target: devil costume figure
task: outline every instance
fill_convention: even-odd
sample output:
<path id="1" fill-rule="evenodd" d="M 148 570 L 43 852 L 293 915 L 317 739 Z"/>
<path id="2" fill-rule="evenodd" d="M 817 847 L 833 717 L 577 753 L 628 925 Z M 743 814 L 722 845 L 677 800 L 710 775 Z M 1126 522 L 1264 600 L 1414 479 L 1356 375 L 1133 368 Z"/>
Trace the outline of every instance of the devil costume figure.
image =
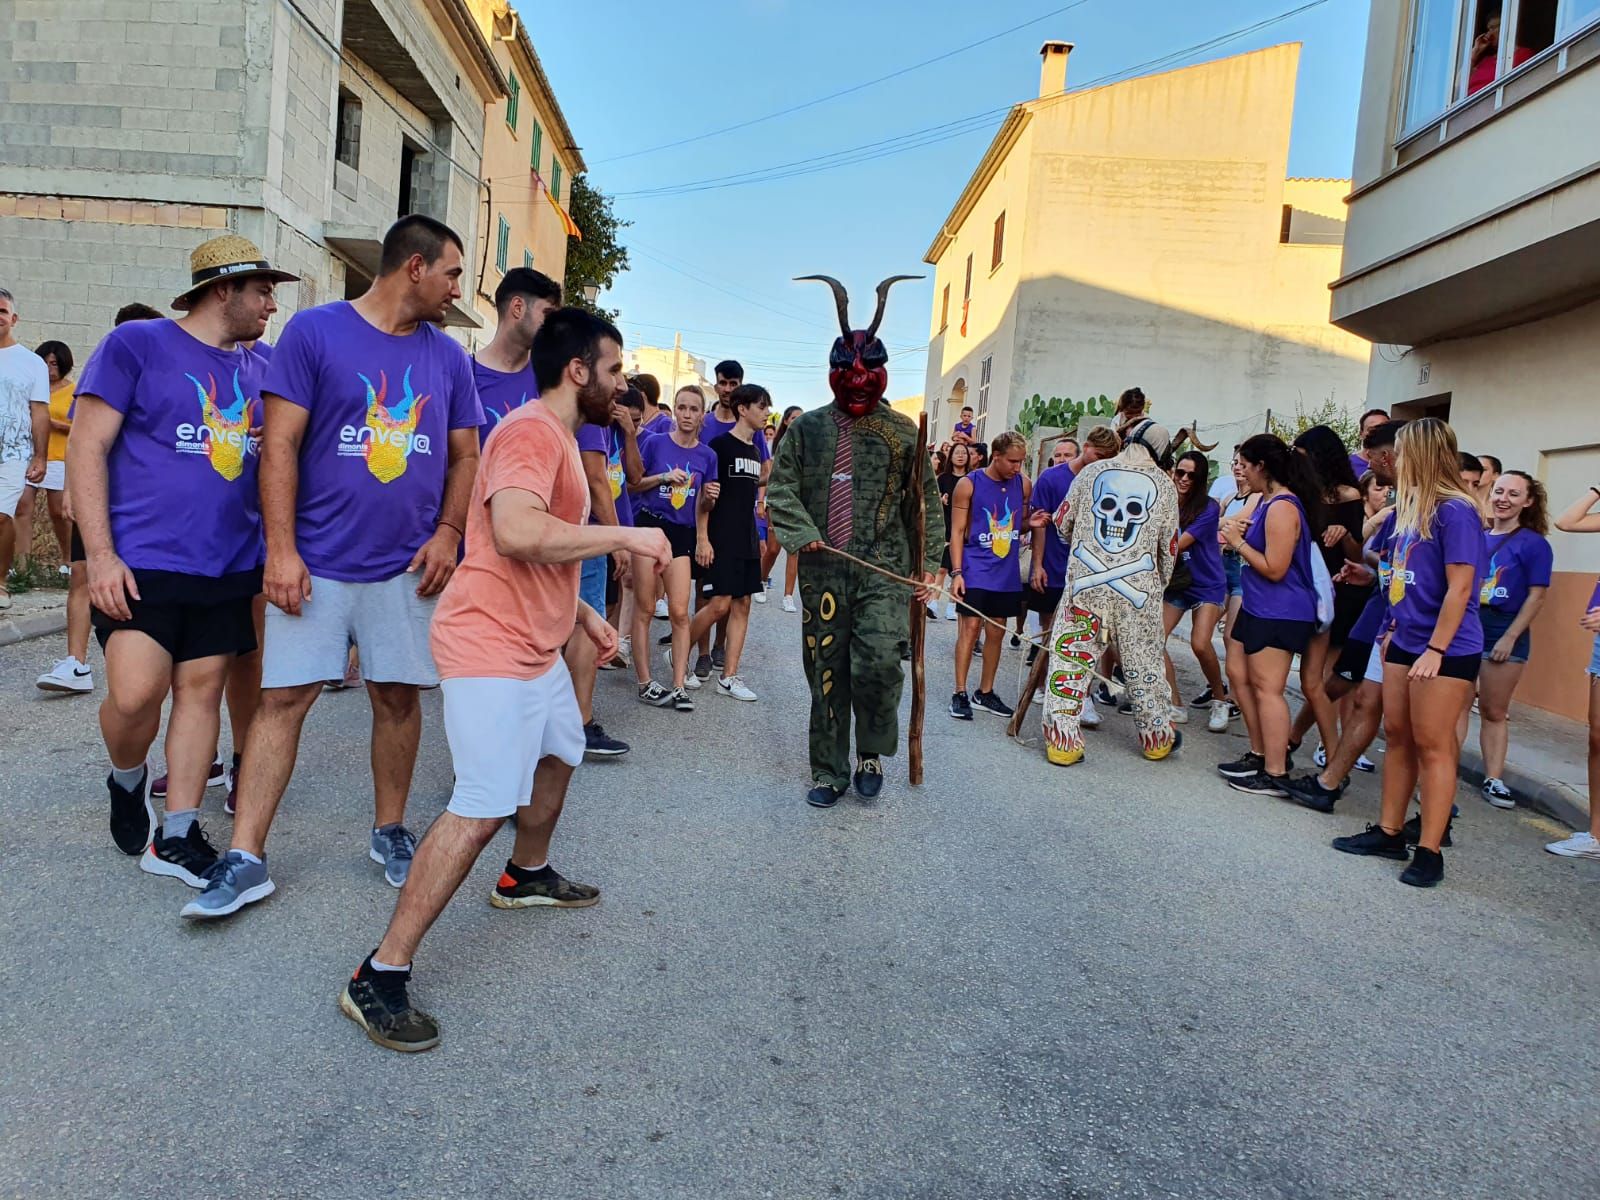
<path id="1" fill-rule="evenodd" d="M 827 276 L 806 276 L 828 284 L 834 292 L 841 330 L 829 357 L 832 406 L 804 413 L 791 424 L 778 447 L 767 492 L 768 518 L 786 552 L 798 556 L 798 579 L 802 605 L 803 661 L 811 689 L 809 751 L 813 787 L 806 800 L 820 807 L 831 806 L 850 785 L 850 733 L 853 714 L 858 764 L 854 779 L 858 794 L 869 799 L 882 790 L 881 756 L 892 755 L 898 746 L 898 709 L 903 683 L 901 651 L 909 636 L 908 588 L 825 550 L 829 545 L 900 576 L 933 580 L 944 539 L 942 510 L 934 476 L 924 463 L 922 495 L 911 493 L 918 427 L 881 402 L 887 385 L 887 352 L 877 333 L 891 285 L 909 276 L 893 276 L 878 285 L 876 313 L 866 330 L 851 329 L 845 287 Z M 926 522 L 923 561 L 913 564 L 910 554 L 919 504 Z"/>
<path id="2" fill-rule="evenodd" d="M 1120 455 L 1088 465 L 1075 479 L 1053 520 L 1071 548 L 1065 594 L 1053 625 L 1043 728 L 1049 762 L 1070 766 L 1085 757 L 1079 721 L 1084 698 L 1105 641 L 1114 641 L 1118 648 L 1144 756 L 1154 761 L 1167 757 L 1182 741 L 1170 723 L 1170 697 L 1164 673 L 1162 595 L 1173 569 L 1178 528 L 1178 503 L 1175 487 L 1161 464 L 1172 440 L 1165 429 L 1145 419 L 1129 429 Z"/>

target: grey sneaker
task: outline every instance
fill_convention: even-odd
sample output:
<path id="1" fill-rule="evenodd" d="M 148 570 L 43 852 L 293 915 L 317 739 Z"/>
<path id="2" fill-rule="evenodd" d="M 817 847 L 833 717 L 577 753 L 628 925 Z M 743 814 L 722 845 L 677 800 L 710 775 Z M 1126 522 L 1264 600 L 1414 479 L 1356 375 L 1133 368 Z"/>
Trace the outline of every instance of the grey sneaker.
<path id="1" fill-rule="evenodd" d="M 701 682 L 710 677 L 713 669 L 713 658 L 709 655 L 698 655 L 693 666 L 693 673 Z"/>
<path id="2" fill-rule="evenodd" d="M 416 837 L 400 823 L 372 830 L 369 854 L 372 860 L 383 865 L 385 878 L 392 887 L 401 888 L 406 882 L 417 843 Z"/>
<path id="3" fill-rule="evenodd" d="M 275 891 L 275 885 L 269 876 L 265 863 L 252 862 L 237 851 L 230 850 L 207 871 L 205 887 L 199 895 L 180 910 L 180 917 L 194 920 L 217 919 L 231 915 L 246 905 L 262 900 Z"/>

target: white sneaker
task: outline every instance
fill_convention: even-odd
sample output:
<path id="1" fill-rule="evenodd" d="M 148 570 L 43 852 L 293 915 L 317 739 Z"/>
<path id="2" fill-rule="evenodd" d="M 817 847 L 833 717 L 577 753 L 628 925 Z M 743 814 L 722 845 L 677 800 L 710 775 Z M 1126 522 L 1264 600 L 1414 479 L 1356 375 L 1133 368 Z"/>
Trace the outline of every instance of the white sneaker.
<path id="1" fill-rule="evenodd" d="M 1210 710 L 1207 727 L 1210 732 L 1218 733 L 1227 732 L 1230 720 L 1229 702 L 1221 700 L 1211 702 L 1209 706 Z"/>
<path id="2" fill-rule="evenodd" d="M 1359 756 L 1355 764 L 1355 768 L 1360 771 L 1367 773 L 1371 773 L 1375 772 L 1377 768 L 1375 763 L 1364 754 Z"/>
<path id="3" fill-rule="evenodd" d="M 619 639 L 618 651 L 618 655 L 626 666 L 631 668 L 632 664 L 632 652 L 631 637 L 624 636 Z"/>
<path id="4" fill-rule="evenodd" d="M 37 678 L 36 685 L 39 689 L 52 692 L 75 693 L 90 693 L 94 687 L 92 669 L 71 655 L 56 662 L 50 670 Z"/>
<path id="5" fill-rule="evenodd" d="M 702 682 L 694 673 L 691 659 L 690 668 L 686 671 L 684 687 L 688 690 L 699 690 L 702 686 Z M 673 663 L 671 647 L 667 647 L 664 652 L 663 659 L 666 668 L 667 678 L 671 678 L 673 671 Z"/>
<path id="6" fill-rule="evenodd" d="M 667 620 L 669 616 L 667 602 L 664 596 L 657 600 L 654 610 L 654 615 L 655 619 Z"/>
<path id="7" fill-rule="evenodd" d="M 1173 705 L 1170 709 L 1170 720 L 1173 725 L 1187 724 L 1189 720 L 1187 709 L 1181 706 Z"/>
<path id="8" fill-rule="evenodd" d="M 757 695 L 743 683 L 738 676 L 720 677 L 717 684 L 717 690 L 721 694 L 740 701 L 753 702 L 758 699 Z"/>
<path id="9" fill-rule="evenodd" d="M 1563 840 L 1547 844 L 1545 848 L 1547 852 L 1560 856 L 1584 858 L 1600 860 L 1600 841 L 1587 831 L 1580 831 Z"/>
<path id="10" fill-rule="evenodd" d="M 755 604 L 766 604 L 768 601 L 766 590 L 762 589 L 753 594 L 752 599 Z"/>
<path id="11" fill-rule="evenodd" d="M 782 610 L 787 613 L 794 613 L 798 611 L 793 594 L 787 594 L 783 597 L 782 604 Z"/>
<path id="12" fill-rule="evenodd" d="M 1327 755 L 1325 746 L 1319 744 L 1313 755 L 1314 764 L 1319 768 L 1326 768 L 1327 764 Z"/>
<path id="13" fill-rule="evenodd" d="M 1092 699 L 1085 695 L 1079 721 L 1080 725 L 1085 728 L 1096 729 L 1102 725 L 1102 718 Z"/>
<path id="14" fill-rule="evenodd" d="M 947 602 L 944 615 L 944 619 L 948 621 L 956 621 L 958 618 L 958 612 L 953 602 Z"/>

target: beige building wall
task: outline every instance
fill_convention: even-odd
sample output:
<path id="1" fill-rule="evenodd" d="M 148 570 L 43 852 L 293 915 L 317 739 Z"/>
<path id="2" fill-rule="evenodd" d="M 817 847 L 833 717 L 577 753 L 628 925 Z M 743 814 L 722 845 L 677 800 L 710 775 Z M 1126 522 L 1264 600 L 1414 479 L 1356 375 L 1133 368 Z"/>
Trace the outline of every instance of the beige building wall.
<path id="1" fill-rule="evenodd" d="M 1364 401 L 1367 345 L 1327 323 L 1328 285 L 1339 272 L 1343 180 L 1285 180 L 1299 47 L 1288 45 L 1082 93 L 1042 98 L 1021 106 L 1026 122 L 986 182 L 979 167 L 980 194 L 936 260 L 934 331 L 926 391 L 943 431 L 962 390 L 975 409 L 984 358 L 993 355 L 987 434 L 1012 423 L 1033 394 L 1084 399 L 1138 385 L 1146 391 L 1157 415 L 1174 424 L 1198 420 L 1203 430 L 1229 441 L 1263 428 L 1266 410 L 1291 411 L 1331 399 L 1357 411 Z M 967 253 L 975 253 L 974 306 L 966 339 L 952 326 L 937 334 L 944 284 L 959 298 Z M 1002 206 L 1007 213 L 1007 264 L 989 275 L 993 219 Z M 1290 241 L 1283 242 L 1287 205 Z"/>
<path id="2" fill-rule="evenodd" d="M 714 395 L 714 380 L 708 376 L 709 365 L 706 359 L 679 348 L 642 345 L 624 349 L 624 369 L 627 374 L 650 374 L 661 384 L 663 400 L 670 404 L 675 388 L 693 384 L 703 388 L 710 403 Z"/>
<path id="3" fill-rule="evenodd" d="M 1403 130 L 1402 103 L 1412 32 L 1410 3 L 1386 0 L 1372 7 L 1357 129 L 1356 165 L 1342 273 L 1333 290 L 1332 319 L 1374 342 L 1368 397 L 1400 416 L 1440 415 L 1450 420 L 1463 451 L 1493 455 L 1541 480 L 1558 512 L 1600 477 L 1600 206 L 1600 25 L 1563 27 L 1558 42 L 1476 94 L 1416 118 Z M 1600 538 L 1553 533 L 1556 572 L 1550 594 L 1533 627 L 1533 653 L 1517 699 L 1581 720 L 1590 688 L 1583 671 L 1594 641 L 1576 626 L 1600 574 Z"/>

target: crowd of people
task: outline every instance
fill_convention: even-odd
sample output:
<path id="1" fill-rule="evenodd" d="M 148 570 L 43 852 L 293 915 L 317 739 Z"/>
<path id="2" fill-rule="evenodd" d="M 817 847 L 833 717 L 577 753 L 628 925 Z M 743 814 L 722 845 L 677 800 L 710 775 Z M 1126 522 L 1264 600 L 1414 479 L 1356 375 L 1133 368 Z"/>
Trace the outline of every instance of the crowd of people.
<path id="1" fill-rule="evenodd" d="M 549 853 L 574 768 L 630 750 L 594 719 L 597 672 L 632 669 L 640 703 L 687 713 L 705 686 L 735 702 L 759 698 L 740 672 L 752 604 L 765 603 L 778 557 L 777 522 L 796 551 L 848 546 L 866 474 L 851 476 L 847 430 L 910 438 L 870 411 L 774 415 L 771 396 L 731 360 L 717 364 L 715 394 L 623 374 L 621 336 L 609 322 L 562 303 L 561 286 L 531 268 L 508 270 L 495 293 L 496 332 L 472 357 L 438 327 L 461 290 L 463 243 L 441 222 L 410 215 L 386 233 L 378 276 L 364 296 L 297 311 L 273 346 L 262 340 L 287 273 L 232 233 L 198 247 L 173 320 L 130 304 L 80 369 L 63 343 L 20 346 L 16 297 L 0 291 L 0 569 L 41 497 L 70 572 L 67 655 L 38 680 L 45 691 L 91 692 L 90 630 L 104 653 L 108 832 L 142 870 L 195 888 L 182 917 L 218 921 L 273 894 L 266 844 L 312 709 L 325 689 L 359 681 L 371 701 L 374 817 L 366 850 L 400 894 L 389 926 L 339 996 L 342 1009 L 382 1046 L 412 1052 L 438 1044 L 437 1024 L 408 1000 L 414 951 L 499 826 L 511 819 L 517 837 L 490 898 L 498 909 L 591 906 L 600 889 L 557 872 Z M 1168 655 L 1164 678 L 1113 636 L 1093 666 L 1098 686 L 1070 715 L 1091 730 L 1103 722 L 1094 702 L 1138 713 L 1146 758 L 1170 754 L 1193 706 L 1215 733 L 1242 719 L 1250 749 L 1218 768 L 1231 787 L 1331 812 L 1384 722 L 1382 818 L 1337 849 L 1408 860 L 1407 883 L 1439 882 L 1468 707 L 1478 701 L 1490 803 L 1516 803 L 1504 781 L 1509 709 L 1551 573 L 1546 495 L 1531 475 L 1460 454 L 1448 424 L 1366 413 L 1356 454 L 1325 427 L 1245 439 L 1212 489 L 1207 455 L 1175 446 L 1132 388 L 1110 424 L 1054 443 L 1051 466 L 1029 479 L 1026 440 L 1011 431 L 981 443 L 970 409 L 934 458 L 925 500 L 930 530 L 944 509 L 949 534 L 936 580 L 930 556 L 915 583 L 931 614 L 958 620 L 952 718 L 1014 714 L 996 688 L 1007 636 L 1055 630 L 1076 604 L 1075 571 L 1129 596 L 1133 569 L 1108 568 L 1072 536 L 1072 513 L 1104 523 L 1111 461 L 1159 475 L 1145 499 L 1174 507 L 1173 536 L 1161 554 L 1161 608 L 1140 618 L 1168 637 L 1186 616 L 1206 691 L 1186 706 Z M 895 732 L 904 592 L 819 553 L 797 579 L 793 552 L 781 596 L 789 613 L 802 592 L 813 697 L 814 804 L 827 807 L 849 786 L 848 727 L 833 710 L 845 669 L 827 629 L 856 604 L 858 792 L 875 796 Z M 441 687 L 455 780 L 448 808 L 419 843 L 405 819 L 421 728 L 420 690 Z M 877 319 L 840 339 L 838 392 L 882 394 Z M 215 847 L 197 819 L 206 788 L 226 785 L 230 844 Z M 1600 487 L 1555 519 L 1563 530 L 1600 533 Z M 897 476 L 870 508 L 909 514 L 925 503 Z M 1129 542 L 1147 515 L 1120 494 L 1112 534 Z M 1553 853 L 1600 858 L 1592 830 L 1550 845 Z M 1293 756 L 1315 725 L 1317 771 L 1293 775 Z M 1591 688 L 1591 775 L 1600 767 L 1600 690 Z M 769 523 L 766 493 L 778 455 L 789 467 Z M 148 762 L 168 705 L 163 775 Z M 218 754 L 223 698 L 231 721 L 231 762 Z M 1291 713 L 1286 682 L 1297 658 L 1303 705 Z M 1600 634 L 1600 589 L 1583 626 Z M 1225 667 L 1212 638 L 1225 627 Z"/>
<path id="2" fill-rule="evenodd" d="M 1172 724 L 1186 724 L 1190 706 L 1207 712 L 1207 730 L 1221 734 L 1242 720 L 1250 748 L 1217 768 L 1230 787 L 1332 813 L 1354 772 L 1379 769 L 1367 754 L 1382 726 L 1385 736 L 1380 820 L 1359 835 L 1334 840 L 1337 850 L 1407 860 L 1404 882 L 1430 887 L 1443 877 L 1442 846 L 1449 845 L 1460 754 L 1474 706 L 1479 715 L 1484 799 L 1502 809 L 1518 803 L 1505 778 L 1511 701 L 1530 656 L 1531 628 L 1550 588 L 1553 562 L 1547 497 L 1538 479 L 1491 456 L 1460 452 L 1451 426 L 1437 419 L 1395 420 L 1383 409 L 1363 413 L 1353 451 L 1327 426 L 1311 426 L 1287 442 L 1267 432 L 1235 445 L 1229 469 L 1216 473 L 1200 449 L 1164 454 L 1178 501 L 1174 567 L 1162 594 L 1165 635 L 1189 617 L 1189 645 L 1207 688 L 1185 706 L 1168 653 L 1165 664 Z M 1116 422 L 1055 441 L 1050 465 L 1029 481 L 1022 439 L 1010 432 L 981 443 L 965 410 L 952 438 L 932 452 L 950 532 L 942 566 L 953 600 L 939 615 L 960 621 L 950 716 L 970 721 L 976 709 L 1010 717 L 1013 708 L 995 692 L 1003 623 L 1016 619 L 1015 646 L 1031 613 L 1048 632 L 1063 601 L 1071 544 L 1060 536 L 1063 510 L 1095 499 L 1070 490 L 1087 465 L 1114 457 L 1146 407 L 1135 388 L 1120 400 Z M 1130 714 L 1133 707 L 1114 643 L 1097 663 L 1100 680 L 1083 704 L 1079 723 L 1092 730 L 1104 720 L 1094 701 Z M 1595 488 L 1553 520 L 1567 532 L 1600 532 L 1600 488 Z M 1600 767 L 1600 645 L 1591 660 L 1590 781 Z M 1600 858 L 1595 829 L 1549 844 L 1552 854 Z M 1295 757 L 1313 728 L 1318 732 L 1310 770 L 1295 771 Z M 1599 585 L 1580 623 L 1587 633 L 1600 633 Z M 982 666 L 978 689 L 967 693 L 970 663 L 981 636 Z M 1293 669 L 1302 699 L 1293 711 L 1288 684 Z M 1225 630 L 1223 663 L 1214 648 L 1218 628 Z M 1018 537 L 1031 532 L 1027 564 Z"/>

